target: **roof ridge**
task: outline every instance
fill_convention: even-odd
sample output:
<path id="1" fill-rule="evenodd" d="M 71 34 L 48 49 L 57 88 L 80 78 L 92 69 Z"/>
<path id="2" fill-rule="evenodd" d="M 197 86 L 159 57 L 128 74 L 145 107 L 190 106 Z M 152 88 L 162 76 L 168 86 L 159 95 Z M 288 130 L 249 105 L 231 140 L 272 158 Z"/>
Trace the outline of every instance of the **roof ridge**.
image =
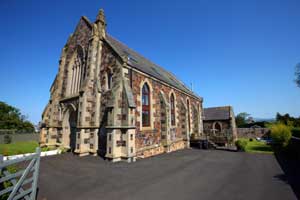
<path id="1" fill-rule="evenodd" d="M 91 28 L 92 28 L 92 24 L 86 16 L 81 16 L 81 20 L 82 18 L 90 27 Z"/>
<path id="2" fill-rule="evenodd" d="M 203 109 L 211 109 L 224 108 L 230 108 L 233 106 L 227 105 L 225 106 L 221 106 L 211 107 L 207 107 Z"/>
<path id="3" fill-rule="evenodd" d="M 123 46 L 127 48 L 141 57 L 147 61 L 151 64 L 159 68 L 163 71 L 167 73 L 171 76 L 172 76 L 173 79 L 175 79 L 181 83 L 183 87 L 184 87 L 188 90 L 193 94 L 196 96 L 197 96 L 191 89 L 187 87 L 185 83 L 176 76 L 171 72 L 167 70 L 161 66 L 157 64 L 156 64 L 148 58 L 147 58 L 141 54 L 139 53 L 135 50 L 129 47 L 124 43 L 117 39 L 111 35 L 107 33 L 106 35 L 116 41 L 123 45 Z"/>

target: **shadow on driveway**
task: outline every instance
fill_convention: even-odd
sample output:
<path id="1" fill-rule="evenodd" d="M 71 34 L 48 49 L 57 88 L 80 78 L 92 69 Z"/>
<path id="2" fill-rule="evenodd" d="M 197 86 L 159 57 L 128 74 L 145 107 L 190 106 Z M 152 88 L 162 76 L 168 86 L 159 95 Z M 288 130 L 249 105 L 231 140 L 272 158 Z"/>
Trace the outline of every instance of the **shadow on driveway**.
<path id="1" fill-rule="evenodd" d="M 289 184 L 292 188 L 298 199 L 300 199 L 300 161 L 299 159 L 281 152 L 277 152 L 276 154 L 275 152 L 275 156 L 284 173 L 276 176 L 274 177 L 284 182 Z"/>

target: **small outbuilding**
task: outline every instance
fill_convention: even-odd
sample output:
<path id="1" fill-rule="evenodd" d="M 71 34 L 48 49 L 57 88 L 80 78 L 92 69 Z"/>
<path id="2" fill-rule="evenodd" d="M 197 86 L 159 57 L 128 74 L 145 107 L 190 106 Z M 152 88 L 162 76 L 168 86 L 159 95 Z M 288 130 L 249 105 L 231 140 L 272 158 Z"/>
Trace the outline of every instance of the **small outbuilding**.
<path id="1" fill-rule="evenodd" d="M 237 139 L 237 132 L 235 120 L 235 117 L 232 106 L 223 106 L 221 107 L 216 107 L 204 108 L 203 125 L 204 129 L 204 133 L 210 140 L 214 142 L 218 145 L 225 146 L 229 143 L 231 143 Z"/>

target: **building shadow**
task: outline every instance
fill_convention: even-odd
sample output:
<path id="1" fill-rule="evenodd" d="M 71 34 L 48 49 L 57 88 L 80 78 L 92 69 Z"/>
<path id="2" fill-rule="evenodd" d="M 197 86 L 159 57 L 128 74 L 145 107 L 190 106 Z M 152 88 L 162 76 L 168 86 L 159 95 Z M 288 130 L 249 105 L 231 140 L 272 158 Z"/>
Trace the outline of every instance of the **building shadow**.
<path id="1" fill-rule="evenodd" d="M 273 177 L 275 178 L 286 183 L 290 185 L 297 198 L 300 199 L 300 159 L 299 159 L 296 157 L 285 152 L 280 151 L 276 151 L 274 155 L 284 173 L 285 174 L 279 174 Z"/>

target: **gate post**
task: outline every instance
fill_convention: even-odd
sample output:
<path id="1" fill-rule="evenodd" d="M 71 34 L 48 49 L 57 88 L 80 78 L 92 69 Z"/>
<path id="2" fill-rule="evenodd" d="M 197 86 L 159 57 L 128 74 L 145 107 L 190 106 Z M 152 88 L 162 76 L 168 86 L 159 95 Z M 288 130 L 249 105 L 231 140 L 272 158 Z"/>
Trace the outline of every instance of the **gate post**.
<path id="1" fill-rule="evenodd" d="M 34 168 L 34 172 L 33 176 L 34 180 L 32 186 L 31 200 L 32 199 L 36 199 L 36 197 L 37 185 L 39 172 L 40 158 L 41 149 L 38 146 L 36 149 L 36 159 Z"/>

